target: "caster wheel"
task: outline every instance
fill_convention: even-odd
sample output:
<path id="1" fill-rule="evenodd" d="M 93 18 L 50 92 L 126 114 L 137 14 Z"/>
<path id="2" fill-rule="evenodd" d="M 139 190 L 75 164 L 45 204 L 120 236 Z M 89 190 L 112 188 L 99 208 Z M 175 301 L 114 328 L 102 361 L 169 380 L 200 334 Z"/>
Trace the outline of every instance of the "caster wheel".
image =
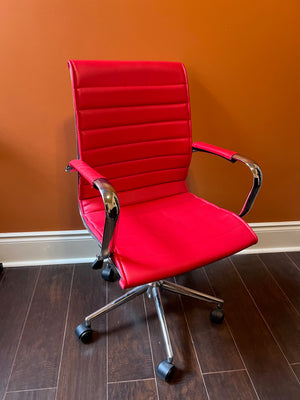
<path id="1" fill-rule="evenodd" d="M 103 260 L 98 258 L 92 263 L 92 269 L 98 270 L 96 269 L 101 269 L 103 265 Z"/>
<path id="2" fill-rule="evenodd" d="M 116 279 L 116 274 L 113 268 L 112 268 L 108 266 L 104 268 L 101 275 L 102 275 L 102 277 L 105 281 L 114 282 Z"/>
<path id="3" fill-rule="evenodd" d="M 159 365 L 157 369 L 157 375 L 166 382 L 169 382 L 172 378 L 174 374 L 175 370 L 175 366 L 169 362 L 165 360 L 159 364 Z"/>
<path id="4" fill-rule="evenodd" d="M 215 323 L 220 324 L 223 322 L 224 316 L 224 310 L 220 308 L 216 307 L 217 308 L 212 309 L 210 314 L 210 318 L 211 322 Z"/>
<path id="5" fill-rule="evenodd" d="M 75 330 L 75 334 L 80 341 L 85 344 L 89 343 L 92 339 L 92 333 L 93 333 L 92 329 L 84 324 L 82 324 L 78 326 L 77 327 Z"/>

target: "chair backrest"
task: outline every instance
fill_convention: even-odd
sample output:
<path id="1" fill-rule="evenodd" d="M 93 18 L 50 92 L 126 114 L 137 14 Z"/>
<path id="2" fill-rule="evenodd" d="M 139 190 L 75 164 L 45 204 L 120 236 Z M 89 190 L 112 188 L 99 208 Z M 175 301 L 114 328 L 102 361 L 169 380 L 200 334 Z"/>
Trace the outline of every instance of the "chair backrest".
<path id="1" fill-rule="evenodd" d="M 191 157 L 191 131 L 190 108 L 186 71 L 182 63 L 170 62 L 101 61 L 70 60 L 69 65 L 72 81 L 77 128 L 78 156 L 107 178 L 117 190 L 121 205 L 128 205 L 151 200 L 183 192 L 187 190 L 185 181 Z M 97 196 L 97 192 L 80 177 L 79 186 L 79 199 L 83 200 Z"/>

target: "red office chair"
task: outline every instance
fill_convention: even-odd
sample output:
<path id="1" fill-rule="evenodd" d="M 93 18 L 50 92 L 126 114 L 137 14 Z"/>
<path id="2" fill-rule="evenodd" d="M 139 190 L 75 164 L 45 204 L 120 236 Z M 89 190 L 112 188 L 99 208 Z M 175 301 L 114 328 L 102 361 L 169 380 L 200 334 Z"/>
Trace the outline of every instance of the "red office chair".
<path id="1" fill-rule="evenodd" d="M 211 321 L 221 323 L 224 317 L 223 300 L 184 287 L 165 280 L 231 255 L 257 242 L 257 237 L 248 225 L 240 218 L 249 211 L 261 185 L 262 177 L 259 167 L 252 161 L 233 152 L 200 142 L 192 143 L 189 94 L 185 68 L 181 63 L 159 62 L 73 61 L 69 61 L 72 82 L 77 125 L 78 159 L 70 162 L 66 171 L 76 170 L 79 174 L 79 206 L 82 219 L 87 228 L 100 245 L 101 251 L 93 265 L 94 269 L 103 268 L 102 277 L 109 282 L 118 279 L 122 289 L 132 288 L 119 298 L 85 318 L 85 322 L 77 327 L 75 333 L 83 343 L 89 342 L 92 336 L 91 321 L 145 292 L 154 298 L 168 357 L 158 365 L 157 372 L 162 379 L 169 381 L 174 373 L 173 354 L 160 296 L 160 289 L 200 299 L 217 304 L 211 313 Z M 239 216 L 229 211 L 220 208 L 190 193 L 185 182 L 193 151 L 202 151 L 218 155 L 232 162 L 241 161 L 249 166 L 253 174 L 253 186 Z"/>

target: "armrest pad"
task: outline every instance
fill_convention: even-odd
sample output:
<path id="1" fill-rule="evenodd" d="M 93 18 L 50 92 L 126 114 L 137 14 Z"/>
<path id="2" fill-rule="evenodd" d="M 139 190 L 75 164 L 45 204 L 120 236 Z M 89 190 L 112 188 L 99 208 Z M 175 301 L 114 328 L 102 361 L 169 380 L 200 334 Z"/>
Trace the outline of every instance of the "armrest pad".
<path id="1" fill-rule="evenodd" d="M 229 160 L 233 162 L 237 161 L 233 159 L 233 156 L 238 153 L 236 152 L 225 149 L 209 144 L 202 142 L 195 142 L 192 144 L 193 150 L 206 152 L 214 154 L 220 156 Z"/>
<path id="2" fill-rule="evenodd" d="M 105 179 L 105 177 L 99 173 L 82 160 L 75 159 L 75 160 L 70 161 L 69 166 L 79 172 L 81 176 L 87 180 L 92 186 L 94 184 L 93 183 L 96 179 L 103 178 Z"/>

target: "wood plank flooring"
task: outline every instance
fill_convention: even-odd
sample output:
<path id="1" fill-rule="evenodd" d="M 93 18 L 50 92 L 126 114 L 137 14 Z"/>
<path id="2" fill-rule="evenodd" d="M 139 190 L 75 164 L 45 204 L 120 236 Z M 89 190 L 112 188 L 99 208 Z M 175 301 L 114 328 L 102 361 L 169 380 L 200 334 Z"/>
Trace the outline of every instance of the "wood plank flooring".
<path id="1" fill-rule="evenodd" d="M 252 255 L 237 255 L 175 278 L 176 282 L 225 299 L 225 319 L 222 325 L 212 324 L 209 320 L 210 304 L 169 293 L 162 292 L 162 298 L 174 352 L 174 362 L 177 369 L 173 380 L 169 385 L 156 377 L 155 368 L 165 357 L 161 333 L 153 302 L 145 294 L 93 322 L 94 335 L 92 343 L 84 345 L 75 338 L 74 329 L 89 314 L 123 293 L 117 283 L 107 283 L 102 280 L 98 271 L 93 271 L 88 264 L 3 269 L 0 280 L 0 400 L 175 400 L 179 399 L 202 400 L 238 399 L 245 400 L 300 400 L 300 252 Z"/>

